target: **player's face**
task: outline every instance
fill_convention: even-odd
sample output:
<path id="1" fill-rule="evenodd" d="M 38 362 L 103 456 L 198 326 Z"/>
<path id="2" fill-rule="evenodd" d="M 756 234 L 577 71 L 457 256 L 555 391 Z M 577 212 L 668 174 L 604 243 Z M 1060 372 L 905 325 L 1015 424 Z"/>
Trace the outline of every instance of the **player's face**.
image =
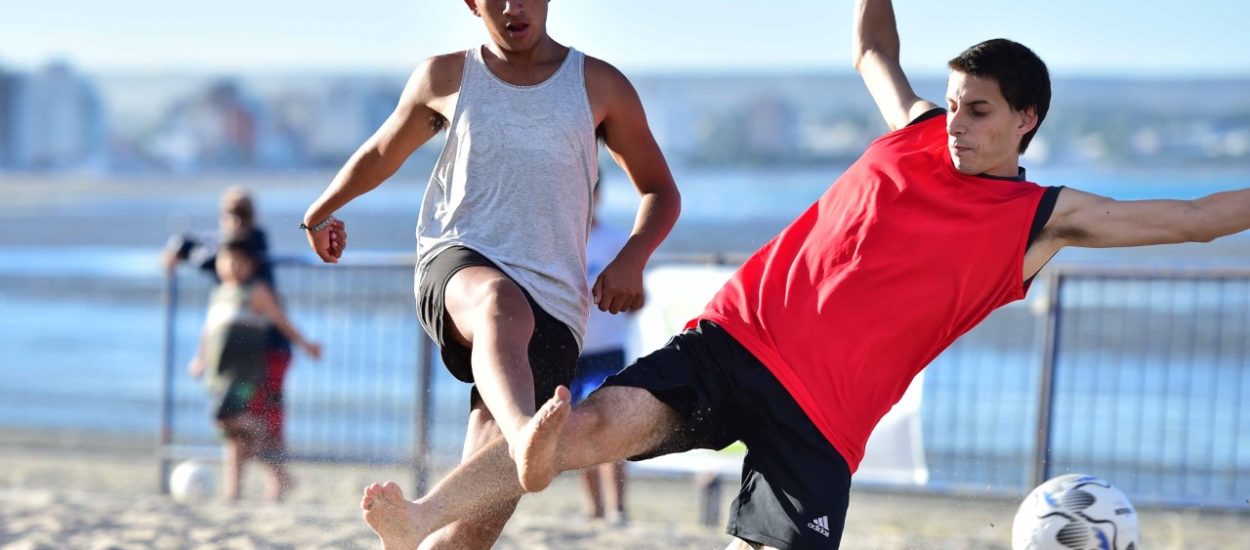
<path id="1" fill-rule="evenodd" d="M 1017 175 L 1019 145 L 1023 136 L 1035 126 L 1036 120 L 1033 110 L 1019 111 L 1013 110 L 1004 97 L 996 81 L 955 71 L 950 74 L 946 97 L 947 115 L 948 148 L 955 167 L 960 173 L 1013 177 Z"/>
<path id="2" fill-rule="evenodd" d="M 549 0 L 465 0 L 469 6 L 483 21 L 494 42 L 506 51 L 513 52 L 527 51 L 535 47 L 546 35 L 546 26 L 548 4 Z"/>
<path id="3" fill-rule="evenodd" d="M 238 233 L 250 228 L 250 223 L 246 218 L 235 213 L 228 211 L 220 214 L 219 219 L 219 225 L 221 233 L 226 234 L 231 234 Z"/>

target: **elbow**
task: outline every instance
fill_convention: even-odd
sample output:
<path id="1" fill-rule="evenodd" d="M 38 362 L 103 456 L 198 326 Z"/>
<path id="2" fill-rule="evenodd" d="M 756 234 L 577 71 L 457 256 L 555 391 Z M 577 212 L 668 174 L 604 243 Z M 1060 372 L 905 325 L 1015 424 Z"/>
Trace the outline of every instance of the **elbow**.
<path id="1" fill-rule="evenodd" d="M 864 63 L 870 52 L 869 48 L 861 46 L 858 46 L 854 48 L 853 47 L 851 59 L 852 65 L 855 71 L 862 74 L 864 67 Z"/>
<path id="2" fill-rule="evenodd" d="M 1201 200 L 1183 202 L 1185 209 L 1185 223 L 1181 224 L 1183 241 L 1182 242 L 1209 243 L 1220 237 L 1232 232 L 1229 228 L 1225 228 L 1226 224 L 1216 210 L 1207 208 L 1208 204 Z"/>
<path id="3" fill-rule="evenodd" d="M 682 199 L 680 191 L 676 183 L 669 179 L 666 184 L 657 187 L 649 193 L 653 197 L 654 205 L 660 209 L 668 211 L 674 218 L 680 215 L 682 204 Z"/>
<path id="4" fill-rule="evenodd" d="M 1212 232 L 1199 229 L 1188 232 L 1182 242 L 1203 243 L 1209 243 L 1221 236 Z"/>
<path id="5" fill-rule="evenodd" d="M 1182 227 L 1174 240 L 1178 243 L 1183 243 L 1187 242 L 1194 243 L 1208 243 L 1213 241 L 1224 234 L 1220 232 L 1215 228 L 1202 224 L 1193 224 Z"/>
<path id="6" fill-rule="evenodd" d="M 899 56 L 897 50 L 877 45 L 863 45 L 852 50 L 852 65 L 857 72 L 862 75 L 868 70 L 876 67 L 897 65 Z"/>

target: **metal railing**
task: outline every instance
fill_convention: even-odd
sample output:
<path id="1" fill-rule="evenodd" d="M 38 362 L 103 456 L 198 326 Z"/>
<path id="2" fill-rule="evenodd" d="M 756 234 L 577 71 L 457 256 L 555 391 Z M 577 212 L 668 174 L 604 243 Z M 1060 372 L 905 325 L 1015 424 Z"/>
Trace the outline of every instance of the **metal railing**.
<path id="1" fill-rule="evenodd" d="M 1250 392 L 1250 270 L 1157 270 L 1054 267 L 1034 283 L 1030 299 L 1001 308 L 935 360 L 926 371 L 922 415 L 931 489 L 1021 495 L 1045 478 L 1076 470 L 1108 478 L 1140 504 L 1242 506 L 1250 492 L 1250 413 L 1241 399 Z M 293 322 L 326 349 L 320 364 L 298 357 L 287 385 L 289 447 L 293 460 L 412 464 L 418 492 L 423 492 L 432 460 L 455 461 L 458 439 L 442 446 L 430 443 L 435 434 L 463 434 L 463 411 L 445 412 L 461 402 L 436 396 L 456 395 L 454 382 L 441 374 L 414 313 L 410 259 L 326 268 L 287 261 L 276 265 L 279 290 Z M 202 391 L 183 371 L 201 325 L 209 282 L 197 275 L 169 279 L 165 336 L 165 377 L 160 441 L 162 488 L 172 461 L 215 444 Z M 661 257 L 656 262 L 727 263 L 741 260 L 720 255 Z"/>
<path id="2" fill-rule="evenodd" d="M 1158 270 L 1094 268 L 1069 268 L 1052 275 L 1051 292 L 1053 303 L 1048 312 L 1051 338 L 1044 343 L 1049 359 L 1051 398 L 1039 401 L 1039 411 L 1049 411 L 1048 426 L 1039 426 L 1039 462 L 1031 481 L 1037 482 L 1061 471 L 1086 471 L 1106 477 L 1140 502 L 1244 508 L 1250 489 L 1250 412 L 1243 409 L 1243 397 L 1250 394 L 1250 269 Z"/>
<path id="3" fill-rule="evenodd" d="M 1140 504 L 1242 508 L 1250 491 L 1250 412 L 1243 410 L 1243 397 L 1250 394 L 1250 270 L 1169 270 L 1065 266 L 1053 268 L 1036 282 L 1030 299 L 1002 308 L 946 351 L 926 370 L 923 411 L 926 453 L 933 489 L 1020 495 L 1050 477 L 1070 471 L 1106 477 Z"/>

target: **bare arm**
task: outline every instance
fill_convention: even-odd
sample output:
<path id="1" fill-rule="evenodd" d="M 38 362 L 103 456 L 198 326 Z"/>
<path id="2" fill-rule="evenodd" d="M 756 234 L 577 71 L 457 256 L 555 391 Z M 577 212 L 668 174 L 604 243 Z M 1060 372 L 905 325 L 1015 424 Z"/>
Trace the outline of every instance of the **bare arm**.
<path id="1" fill-rule="evenodd" d="M 320 345 L 307 341 L 303 336 L 288 320 L 283 309 L 277 300 L 272 291 L 267 285 L 257 283 L 252 294 L 250 307 L 271 320 L 282 334 L 302 348 L 307 354 L 315 359 L 320 358 Z"/>
<path id="2" fill-rule="evenodd" d="M 854 66 L 861 76 L 891 131 L 903 128 L 912 120 L 925 112 L 937 107 L 935 103 L 919 98 L 912 88 L 900 65 L 900 43 L 891 0 L 857 0 L 854 17 L 852 56 Z"/>
<path id="3" fill-rule="evenodd" d="M 1217 238 L 1250 229 L 1250 189 L 1217 193 L 1195 200 L 1156 200 L 1120 201 L 1065 187 L 1061 192 L 1056 205 L 1056 212 L 1045 231 L 1050 237 L 1059 240 L 1061 245 L 1098 248 L 1123 247 L 1190 242 L 1208 242 Z"/>
<path id="4" fill-rule="evenodd" d="M 639 97 L 629 80 L 615 68 L 597 59 L 587 58 L 587 86 L 597 121 L 602 128 L 605 145 L 616 163 L 624 170 L 641 196 L 635 223 L 630 236 L 615 259 L 604 271 L 594 285 L 593 292 L 600 309 L 614 313 L 638 309 L 643 305 L 642 271 L 650 257 L 673 227 L 680 212 L 680 195 L 665 159 L 651 132 Z"/>
<path id="5" fill-rule="evenodd" d="M 204 363 L 204 350 L 207 349 L 207 337 L 208 339 L 207 326 L 201 332 L 196 349 L 188 366 L 188 372 L 194 378 L 198 378 L 202 376 L 206 366 Z"/>
<path id="6" fill-rule="evenodd" d="M 372 190 L 394 174 L 415 150 L 434 136 L 439 129 L 430 122 L 451 112 L 447 107 L 458 88 L 463 65 L 463 54 L 449 54 L 428 59 L 413 72 L 394 111 L 374 134 L 354 153 L 320 197 L 309 206 L 304 217 L 304 224 L 314 226 L 357 197 Z M 330 238 L 331 230 L 309 231 L 310 244 L 323 261 L 335 263 L 342 251 L 340 246 L 331 251 Z M 345 242 L 345 230 L 338 226 L 341 232 Z"/>

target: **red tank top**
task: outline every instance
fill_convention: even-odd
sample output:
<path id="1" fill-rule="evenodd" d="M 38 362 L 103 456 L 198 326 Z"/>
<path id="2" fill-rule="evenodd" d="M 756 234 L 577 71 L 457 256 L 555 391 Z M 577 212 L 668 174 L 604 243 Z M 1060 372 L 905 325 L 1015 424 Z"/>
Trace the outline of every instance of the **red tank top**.
<path id="1" fill-rule="evenodd" d="M 937 355 L 996 308 L 1024 297 L 1023 262 L 1030 224 L 1045 189 L 1035 184 L 959 174 L 948 154 L 945 118 L 938 116 L 880 137 L 809 209 L 747 260 L 698 317 L 719 324 L 767 366 L 855 472 L 872 429 L 904 392 L 912 379 Z"/>

